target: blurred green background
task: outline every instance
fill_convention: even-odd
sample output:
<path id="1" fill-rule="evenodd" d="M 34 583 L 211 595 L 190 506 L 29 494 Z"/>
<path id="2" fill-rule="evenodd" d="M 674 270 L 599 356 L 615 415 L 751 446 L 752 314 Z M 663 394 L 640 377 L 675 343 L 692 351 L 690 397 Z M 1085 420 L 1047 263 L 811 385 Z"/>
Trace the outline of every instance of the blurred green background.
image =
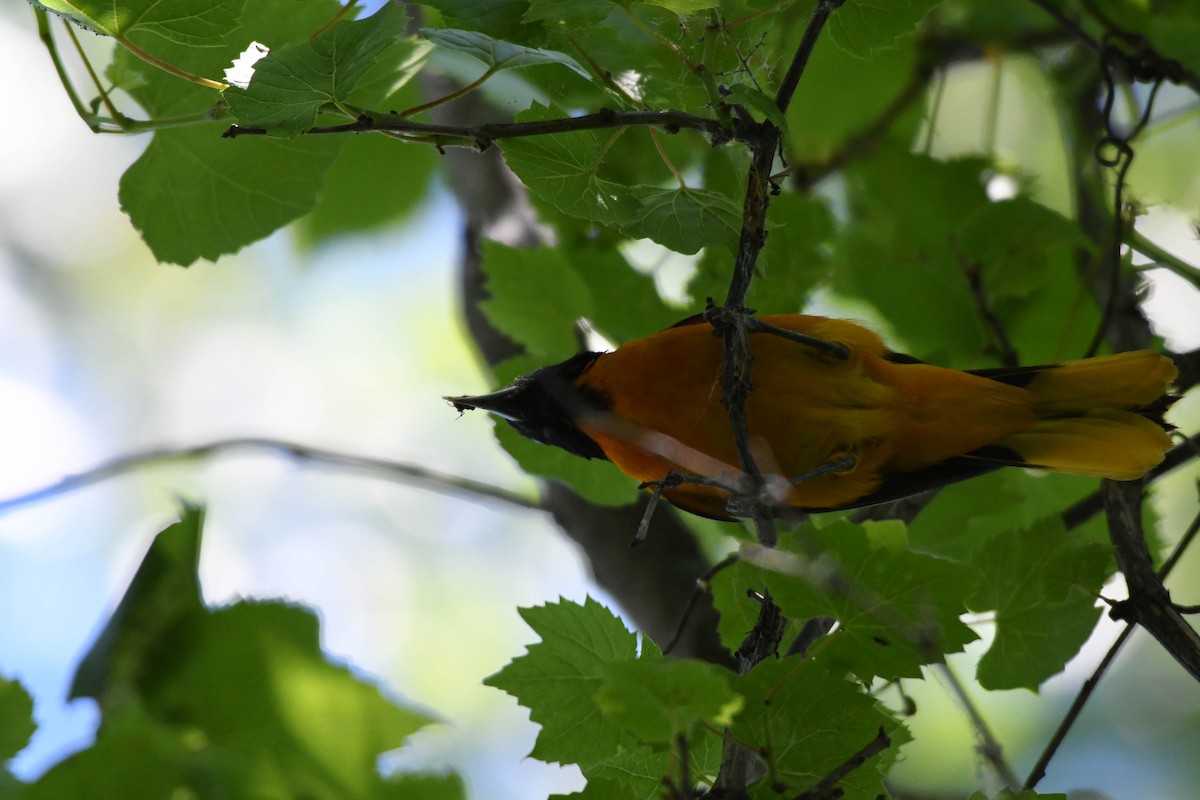
<path id="1" fill-rule="evenodd" d="M 455 296 L 460 216 L 440 184 L 403 225 L 306 249 L 286 232 L 218 262 L 185 269 L 155 263 L 116 205 L 116 181 L 144 144 L 139 137 L 93 136 L 70 110 L 22 3 L 0 8 L 0 70 L 7 76 L 9 116 L 0 136 L 0 498 L 28 491 L 117 455 L 149 447 L 197 444 L 228 436 L 261 435 L 413 463 L 530 492 L 534 486 L 497 447 L 485 417 L 455 414 L 440 396 L 490 389 L 463 333 Z M 578 556 L 543 516 L 256 453 L 237 453 L 194 464 L 149 469 L 0 516 L 0 674 L 19 678 L 35 695 L 40 731 L 13 769 L 30 777 L 88 742 L 97 717 L 89 701 L 64 702 L 74 665 L 108 616 L 155 532 L 173 518 L 177 496 L 206 502 L 210 510 L 200 578 L 211 604 L 248 596 L 289 598 L 319 609 L 325 650 L 448 722 L 419 734 L 388 761 L 414 767 L 458 769 L 473 797 L 524 798 L 577 789 L 579 773 L 526 760 L 536 729 L 508 696 L 479 685 L 531 640 L 515 607 L 596 593 Z M 1112 798 L 1187 798 L 1200 783 L 1200 692 L 1181 670 L 1139 633 L 1102 687 L 1041 786 L 1044 791 L 1103 787 Z M 1000 65 L 958 69 L 948 77 L 933 148 L 935 155 L 976 152 L 986 145 L 990 121 L 982 98 L 997 89 L 1003 114 L 993 145 L 1020 168 L 1049 176 L 1064 169 L 1047 143 L 1056 118 L 1036 72 L 1015 58 Z M 917 736 L 895 774 L 906 785 L 962 791 L 982 775 L 965 715 L 936 680 L 905 686 L 922 710 L 911 722 Z M 1119 629 L 1105 621 L 1079 658 L 1035 695 L 1021 691 L 976 696 L 1020 773 L 1029 767 L 1071 698 Z M 1134 180 L 1160 189 L 1179 208 L 1200 208 L 1200 124 L 1193 109 L 1140 154 Z M 1175 276 L 1156 272 L 1146 306 L 1174 350 L 1200 348 L 1200 293 Z M 1179 532 L 1195 508 L 1195 466 L 1166 480 L 1156 499 L 1168 535 Z M 1138 228 L 1198 264 L 1200 249 L 1181 212 L 1154 207 Z M 1200 556 L 1192 555 L 1172 580 L 1180 602 L 1197 602 Z M 1179 404 L 1172 416 L 1188 433 L 1200 426 L 1200 402 L 1194 394 Z M 1066 213 L 1071 200 L 1049 181 L 1033 187 L 1034 198 Z M 951 665 L 965 677 L 988 642 L 985 637 Z M 661 278 L 670 290 L 691 267 L 677 259 Z M 1154 724 L 1128 721 L 1131 708 Z"/>

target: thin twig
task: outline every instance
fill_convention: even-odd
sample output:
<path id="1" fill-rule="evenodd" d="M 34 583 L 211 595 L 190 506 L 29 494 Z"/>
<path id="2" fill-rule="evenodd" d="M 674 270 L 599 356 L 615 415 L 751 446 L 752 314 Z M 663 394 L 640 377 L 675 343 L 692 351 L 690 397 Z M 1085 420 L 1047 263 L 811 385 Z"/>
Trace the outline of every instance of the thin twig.
<path id="1" fill-rule="evenodd" d="M 935 132 L 941 109 L 941 105 L 944 98 L 947 81 L 945 69 L 938 70 L 939 78 L 933 96 L 932 104 L 926 115 L 926 124 L 924 140 L 920 152 L 926 157 L 931 156 Z"/>
<path id="2" fill-rule="evenodd" d="M 723 364 L 721 402 L 726 410 L 738 459 L 744 475 L 743 495 L 751 500 L 745 513 L 753 520 L 759 540 L 763 545 L 774 546 L 777 536 L 772 513 L 761 500 L 764 480 L 751 447 L 748 425 L 743 405 L 753 388 L 750 378 L 753 365 L 753 355 L 749 344 L 745 321 L 749 312 L 741 305 L 716 307 L 710 304 L 705 314 L 715 333 L 721 335 L 723 346 Z M 743 227 L 743 240 L 747 235 L 747 228 Z M 735 285 L 739 270 L 735 267 Z M 765 217 L 765 198 L 762 216 Z M 750 264 L 758 253 L 756 249 Z M 747 278 L 745 288 L 750 284 Z"/>
<path id="3" fill-rule="evenodd" d="M 844 4 L 842 0 L 819 0 L 815 8 L 802 40 L 795 54 L 787 72 L 778 89 L 775 100 L 781 112 L 786 112 L 820 34 L 832 11 Z"/>
<path id="4" fill-rule="evenodd" d="M 1113 43 L 1112 39 L 1140 39 L 1126 34 L 1106 36 L 1100 54 L 1100 73 L 1107 89 L 1101 117 L 1105 128 L 1105 134 L 1096 145 L 1095 157 L 1101 166 L 1116 170 L 1112 218 L 1113 233 L 1111 237 L 1107 294 L 1101 320 L 1084 357 L 1090 357 L 1096 354 L 1116 313 L 1119 294 L 1125 222 L 1124 194 L 1126 177 L 1136 155 L 1131 144 L 1149 123 L 1159 90 L 1179 69 L 1178 63 L 1164 60 L 1156 54 L 1148 53 L 1143 42 L 1138 53 L 1130 56 Z M 1126 130 L 1118 130 L 1114 112 L 1119 80 L 1152 80 L 1153 84 L 1144 107 L 1132 127 Z M 1107 155 L 1109 148 L 1116 150 L 1116 156 Z"/>
<path id="5" fill-rule="evenodd" d="M 943 652 L 940 627 L 932 621 L 913 617 L 895 607 L 877 592 L 860 583 L 853 582 L 835 559 L 819 553 L 815 548 L 804 554 L 744 543 L 740 551 L 740 560 L 769 571 L 798 578 L 836 600 L 837 608 L 858 609 L 865 616 L 894 631 L 895 642 L 911 647 L 928 663 L 933 663 Z"/>
<path id="6" fill-rule="evenodd" d="M 452 475 L 412 464 L 319 448 L 267 437 L 239 437 L 215 441 L 191 447 L 171 448 L 156 448 L 120 456 L 85 471 L 68 476 L 53 484 L 0 501 L 0 513 L 45 500 L 156 464 L 198 460 L 236 449 L 256 449 L 277 451 L 298 460 L 372 473 L 387 480 L 418 485 L 443 493 L 501 502 L 526 509 L 542 510 L 538 502 L 518 493 L 468 478 Z"/>
<path id="7" fill-rule="evenodd" d="M 604 68 L 594 58 L 571 33 L 569 30 L 564 30 L 563 35 L 575 48 L 597 77 L 634 107 L 642 104 L 634 97 L 612 77 L 611 71 Z"/>
<path id="8" fill-rule="evenodd" d="M 968 286 L 976 305 L 978 313 L 994 338 L 998 357 L 1002 365 L 1008 367 L 1016 367 L 1021 361 L 1009 337 L 1006 328 L 990 303 L 983 280 L 981 266 L 978 262 L 968 261 L 958 250 L 957 243 L 952 243 L 955 254 L 967 278 Z"/>
<path id="9" fill-rule="evenodd" d="M 1047 0 L 1030 0 L 1036 5 L 1043 9 L 1046 13 L 1053 17 L 1058 24 L 1091 49 L 1099 53 L 1102 48 L 1101 42 L 1089 34 L 1075 21 L 1068 17 L 1057 7 Z"/>
<path id="10" fill-rule="evenodd" d="M 349 0 L 345 4 L 340 7 L 324 24 L 313 32 L 309 37 L 310 41 L 315 39 L 342 19 L 348 13 L 356 7 L 358 0 Z"/>
<path id="11" fill-rule="evenodd" d="M 746 330 L 750 333 L 764 333 L 774 335 L 811 348 L 821 355 L 836 361 L 846 361 L 850 356 L 850 350 L 846 345 L 836 342 L 823 339 L 766 323 L 760 319 L 751 317 L 746 319 Z"/>
<path id="12" fill-rule="evenodd" d="M 112 125 L 116 130 L 120 130 L 122 116 L 112 106 L 106 95 L 102 95 L 115 118 L 110 120 L 99 117 L 89 109 L 79 96 L 66 69 L 54 37 L 49 16 L 45 10 L 35 6 L 34 11 L 37 21 L 39 36 L 47 50 L 64 91 L 79 117 L 84 121 L 93 132 L 99 133 L 113 131 L 105 125 Z M 89 74 L 99 87 L 98 79 L 77 40 L 69 23 L 63 22 Z"/>
<path id="13" fill-rule="evenodd" d="M 457 88 L 450 93 L 399 112 L 399 117 L 408 118 L 427 110 L 453 101 L 475 90 L 488 80 L 498 70 L 494 67 L 489 67 L 475 81 Z"/>
<path id="14" fill-rule="evenodd" d="M 651 127 L 648 131 L 655 147 L 665 165 L 674 177 L 681 190 L 685 191 L 689 188 L 682 174 L 676 165 L 672 161 L 664 148 L 657 132 L 655 128 Z"/>
<path id="15" fill-rule="evenodd" d="M 998 160 L 996 151 L 999 123 L 998 125 L 1003 79 L 1003 64 L 1002 57 L 993 51 L 986 51 L 992 63 L 989 87 L 989 95 L 984 126 L 984 136 L 983 153 L 994 163 Z"/>
<path id="16" fill-rule="evenodd" d="M 225 83 L 194 74 L 162 60 L 134 45 L 127 37 L 115 36 L 117 42 L 131 53 L 147 63 L 171 74 L 201 86 L 218 91 L 223 91 L 229 86 Z"/>
<path id="17" fill-rule="evenodd" d="M 684 609 L 680 616 L 678 624 L 670 639 L 662 649 L 664 655 L 671 653 L 677 644 L 685 629 L 691 615 L 699 599 L 711 590 L 711 581 L 718 574 L 738 561 L 738 553 L 732 553 L 709 568 L 703 575 L 696 579 Z"/>
<path id="18" fill-rule="evenodd" d="M 800 189 L 808 189 L 824 178 L 849 164 L 852 160 L 869 152 L 882 138 L 897 120 L 919 100 L 925 96 L 925 90 L 937 69 L 932 64 L 922 64 L 914 72 L 910 80 L 874 120 L 864 128 L 845 139 L 834 153 L 820 162 L 794 160 L 787 171 L 791 175 L 795 186 Z M 935 107 L 930 116 L 928 138 L 932 140 L 932 131 L 936 118 L 936 103 L 940 103 L 940 96 L 945 86 L 944 76 L 935 99 Z"/>
<path id="19" fill-rule="evenodd" d="M 1150 264 L 1135 266 L 1135 269 L 1158 268 L 1166 269 L 1192 284 L 1195 288 L 1200 289 L 1200 266 L 1189 263 L 1163 248 L 1137 231 L 1135 227 L 1130 226 L 1126 233 L 1125 243 L 1133 250 L 1152 260 Z"/>
<path id="20" fill-rule="evenodd" d="M 76 35 L 73 26 L 64 20 L 63 25 L 98 94 L 99 99 L 108 110 L 111 116 L 118 121 L 122 120 L 124 116 L 115 106 L 108 92 L 104 87 Z"/>
<path id="21" fill-rule="evenodd" d="M 630 547 L 637 547 L 643 544 L 648 536 L 650 524 L 661 500 L 663 490 L 666 484 L 666 479 L 652 482 L 653 489 L 634 537 L 630 543 Z M 640 488 L 647 488 L 645 484 Z"/>
<path id="22" fill-rule="evenodd" d="M 795 796 L 792 800 L 836 800 L 845 794 L 836 787 L 848 775 L 859 768 L 871 758 L 891 746 L 891 740 L 881 726 L 872 740 L 826 776 L 811 788 Z"/>
<path id="23" fill-rule="evenodd" d="M 991 767 L 1007 788 L 1014 788 L 1021 782 L 1003 755 L 1002 747 L 958 677 L 945 662 L 935 665 L 938 671 L 950 687 L 951 691 L 965 712 L 979 741 L 978 752 Z"/>
<path id="24" fill-rule="evenodd" d="M 769 592 L 757 593 L 748 590 L 749 595 L 760 601 L 759 615 L 753 628 L 735 652 L 738 674 L 744 676 L 765 659 L 776 656 L 788 621 L 773 601 Z M 757 763 L 755 754 L 732 736 L 731 730 L 726 729 L 721 767 L 711 793 L 717 797 L 740 797 L 754 780 L 753 774 Z"/>

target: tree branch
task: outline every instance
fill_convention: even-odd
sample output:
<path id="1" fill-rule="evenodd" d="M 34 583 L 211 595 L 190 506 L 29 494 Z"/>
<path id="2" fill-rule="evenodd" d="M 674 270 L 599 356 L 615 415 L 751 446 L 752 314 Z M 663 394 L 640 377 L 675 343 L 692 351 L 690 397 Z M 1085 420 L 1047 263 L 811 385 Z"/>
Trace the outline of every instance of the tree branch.
<path id="1" fill-rule="evenodd" d="M 519 493 L 468 478 L 452 475 L 412 464 L 320 448 L 267 437 L 236 437 L 193 446 L 173 448 L 163 447 L 123 455 L 39 489 L 0 501 L 0 514 L 157 464 L 193 461 L 215 456 L 230 450 L 253 449 L 276 451 L 299 461 L 335 466 L 343 469 L 366 472 L 389 481 L 419 486 L 439 492 L 476 500 L 494 501 L 526 509 L 544 510 L 539 502 Z"/>
<path id="2" fill-rule="evenodd" d="M 710 137 L 715 145 L 743 137 L 739 124 L 729 129 L 718 120 L 673 110 L 655 111 L 618 111 L 604 109 L 597 112 L 576 117 L 524 122 L 493 122 L 471 125 L 414 122 L 393 113 L 365 111 L 354 121 L 346 124 L 314 127 L 304 132 L 311 135 L 358 133 L 375 131 L 406 134 L 417 140 L 430 142 L 440 147 L 471 147 L 480 151 L 488 149 L 494 141 L 503 139 L 633 126 L 659 127 L 671 134 L 686 129 L 699 131 Z M 222 134 L 226 139 L 249 135 L 260 136 L 269 134 L 266 129 L 233 125 Z"/>
<path id="3" fill-rule="evenodd" d="M 1003 755 L 1003 748 L 980 711 L 957 676 L 946 662 L 932 665 L 950 686 L 951 692 L 961 705 L 978 740 L 977 752 L 990 766 L 1006 787 L 1013 790 L 1019 783 L 1019 779 Z"/>
<path id="4" fill-rule="evenodd" d="M 679 642 L 673 654 L 729 665 L 731 658 L 717 636 L 717 616 L 708 593 L 696 599 L 694 610 L 681 619 L 692 595 L 696 579 L 710 567 L 693 534 L 673 509 L 661 508 L 654 516 L 646 542 L 635 550 L 628 543 L 644 514 L 645 496 L 637 504 L 621 507 L 597 506 L 556 481 L 542 481 L 542 504 L 565 535 L 579 546 L 597 584 L 618 603 L 633 624 L 656 642 L 664 643 L 679 629 Z M 524 189 L 494 149 L 481 153 L 455 148 L 444 159 L 449 184 L 466 216 L 463 254 L 460 262 L 463 312 L 469 330 L 485 362 L 491 367 L 522 352 L 520 345 L 495 328 L 480 307 L 488 296 L 480 242 L 488 236 L 515 247 L 533 247 L 551 240 L 553 233 L 539 221 Z M 438 125 L 466 129 L 478 127 L 462 121 L 495 120 L 502 114 L 475 93 L 431 110 Z M 423 73 L 421 77 L 427 95 L 440 96 L 451 90 L 445 78 Z"/>
<path id="5" fill-rule="evenodd" d="M 1174 83 L 1188 86 L 1195 91 L 1200 92 L 1200 75 L 1172 60 L 1165 58 L 1150 46 L 1142 36 L 1120 29 L 1088 1 L 1083 4 L 1110 36 L 1129 42 L 1137 42 L 1140 46 L 1139 51 L 1130 59 L 1133 64 L 1140 67 L 1152 67 L 1161 70 L 1164 78 Z M 1101 53 L 1105 47 L 1105 43 L 1085 31 L 1080 23 L 1070 17 L 1049 0 L 1030 0 L 1052 17 L 1061 27 L 1086 46 L 1097 53 Z M 1163 65 L 1171 65 L 1164 70 Z"/>
<path id="6" fill-rule="evenodd" d="M 1119 482 L 1106 480 L 1103 490 L 1110 535 L 1119 568 L 1125 577 L 1130 598 L 1115 606 L 1111 613 L 1111 617 L 1142 625 L 1185 670 L 1200 682 L 1200 635 L 1185 619 L 1171 602 L 1169 594 L 1155 571 L 1145 541 L 1141 520 L 1142 486 L 1140 482 Z"/>
<path id="7" fill-rule="evenodd" d="M 775 102 L 781 112 L 786 112 L 821 32 L 833 10 L 841 6 L 845 0 L 818 0 L 803 37 L 776 95 Z"/>
<path id="8" fill-rule="evenodd" d="M 869 153 L 894 123 L 924 95 L 924 91 L 935 72 L 934 63 L 923 63 L 918 65 L 910 80 L 874 120 L 865 127 L 844 140 L 836 151 L 820 162 L 794 160 L 788 168 L 792 183 L 797 189 L 807 190 L 829 175 L 850 163 L 853 159 Z"/>

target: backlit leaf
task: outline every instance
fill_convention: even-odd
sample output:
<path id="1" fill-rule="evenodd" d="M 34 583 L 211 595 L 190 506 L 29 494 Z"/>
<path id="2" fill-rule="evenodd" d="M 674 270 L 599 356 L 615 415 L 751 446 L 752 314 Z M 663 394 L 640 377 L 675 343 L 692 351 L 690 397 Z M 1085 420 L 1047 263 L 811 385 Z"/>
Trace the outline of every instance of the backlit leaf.
<path id="1" fill-rule="evenodd" d="M 347 100 L 357 84 L 384 51 L 403 36 L 407 22 L 406 15 L 401 6 L 387 2 L 376 14 L 361 20 L 339 22 L 315 38 L 277 48 L 255 65 L 253 77 L 247 89 L 231 87 L 225 91 L 226 99 L 239 124 L 245 127 L 262 128 L 288 135 L 295 135 L 313 126 L 319 110 L 328 103 Z"/>
<path id="2" fill-rule="evenodd" d="M 190 0 L 49 0 L 33 0 L 36 5 L 96 32 L 123 39 L 137 33 L 153 34 L 173 42 L 198 47 L 212 46 L 221 42 L 223 36 L 233 29 L 247 0 L 220 0 L 198 4 Z"/>
<path id="3" fill-rule="evenodd" d="M 546 64 L 556 64 L 567 67 L 581 76 L 590 80 L 591 76 L 576 60 L 567 54 L 551 50 L 527 47 L 492 38 L 480 32 L 454 29 L 427 29 L 421 29 L 421 34 L 430 41 L 441 47 L 470 55 L 486 64 L 491 71 L 520 68 Z"/>

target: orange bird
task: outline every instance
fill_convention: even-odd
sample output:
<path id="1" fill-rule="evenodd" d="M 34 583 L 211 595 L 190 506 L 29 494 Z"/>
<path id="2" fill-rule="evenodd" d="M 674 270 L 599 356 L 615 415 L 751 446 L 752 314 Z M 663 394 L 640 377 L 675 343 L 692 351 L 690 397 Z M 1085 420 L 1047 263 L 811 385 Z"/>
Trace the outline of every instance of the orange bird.
<path id="1" fill-rule="evenodd" d="M 779 513 L 829 511 L 889 501 L 1010 465 L 1123 480 L 1134 480 L 1161 462 L 1170 443 L 1162 417 L 1176 370 L 1169 358 L 1148 350 L 1040 366 L 961 371 L 930 365 L 889 349 L 877 334 L 851 321 L 796 314 L 763 317 L 760 321 L 783 331 L 750 333 L 754 388 L 744 404 L 751 446 Z M 639 482 L 663 482 L 662 496 L 687 511 L 724 520 L 735 516 L 728 504 L 741 471 L 726 410 L 722 404 L 722 343 L 702 317 L 692 317 L 652 336 L 627 343 L 611 353 L 586 352 L 518 379 L 511 386 L 486 396 L 448 398 L 458 410 L 481 409 L 506 419 L 520 434 L 588 458 L 605 458 Z M 792 332 L 844 346 L 849 356 L 840 359 L 778 333 Z"/>

